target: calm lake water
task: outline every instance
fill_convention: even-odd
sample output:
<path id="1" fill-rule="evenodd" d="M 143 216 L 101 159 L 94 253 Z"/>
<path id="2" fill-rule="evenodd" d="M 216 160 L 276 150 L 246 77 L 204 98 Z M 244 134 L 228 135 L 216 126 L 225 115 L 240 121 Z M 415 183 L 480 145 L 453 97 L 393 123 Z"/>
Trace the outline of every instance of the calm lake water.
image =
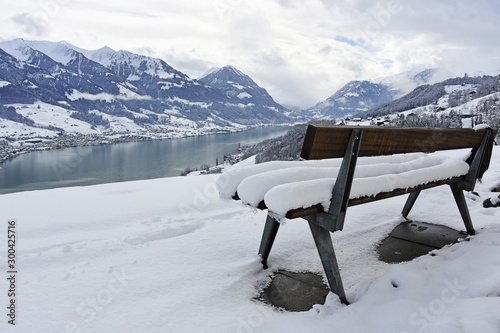
<path id="1" fill-rule="evenodd" d="M 97 146 L 70 148 L 58 150 L 38 151 L 19 156 L 0 165 L 0 194 L 31 190 L 36 190 L 60 187 L 88 185 L 125 181 L 177 176 L 187 167 L 196 168 L 203 164 L 214 166 L 217 158 L 221 163 L 224 154 L 237 152 L 238 145 L 254 144 L 264 140 L 285 134 L 289 127 L 277 126 L 275 127 L 263 127 L 241 132 L 209 135 L 179 139 L 146 141 Z"/>

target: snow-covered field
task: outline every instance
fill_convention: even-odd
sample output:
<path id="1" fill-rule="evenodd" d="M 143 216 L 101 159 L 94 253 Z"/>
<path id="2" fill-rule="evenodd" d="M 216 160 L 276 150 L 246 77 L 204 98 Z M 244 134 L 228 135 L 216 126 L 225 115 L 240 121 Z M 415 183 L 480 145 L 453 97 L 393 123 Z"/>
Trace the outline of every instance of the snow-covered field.
<path id="1" fill-rule="evenodd" d="M 476 188 L 481 197 L 466 194 L 467 202 L 478 234 L 470 239 L 409 262 L 390 265 L 377 260 L 376 245 L 401 221 L 400 212 L 406 198 L 402 196 L 349 208 L 344 231 L 332 234 L 350 306 L 342 306 L 334 294 L 329 294 L 325 305 L 317 305 L 309 312 L 293 313 L 278 310 L 254 300 L 261 287 L 270 281 L 269 274 L 277 270 L 323 272 L 307 223 L 300 220 L 288 221 L 280 230 L 269 260 L 270 270 L 263 270 L 256 255 L 265 219 L 265 212 L 254 211 L 238 202 L 221 200 L 215 188 L 216 176 L 179 177 L 9 194 L 0 196 L 0 209 L 3 221 L 0 231 L 0 315 L 0 332 L 336 332 L 500 332 L 500 208 L 482 208 L 482 201 L 492 195 L 489 188 L 500 183 L 500 149 L 496 146 L 490 168 Z M 422 192 L 410 215 L 412 219 L 464 229 L 449 188 L 445 186 Z M 8 219 L 15 219 L 17 241 L 16 326 L 8 325 L 7 225 Z"/>
<path id="2" fill-rule="evenodd" d="M 37 102 L 31 105 L 17 104 L 9 105 L 15 107 L 17 112 L 25 117 L 32 119 L 37 124 L 44 126 L 52 126 L 61 128 L 65 131 L 72 133 L 76 133 L 89 134 L 96 133 L 96 131 L 91 129 L 91 125 L 88 123 L 71 117 L 71 111 L 60 107 L 41 102 Z"/>

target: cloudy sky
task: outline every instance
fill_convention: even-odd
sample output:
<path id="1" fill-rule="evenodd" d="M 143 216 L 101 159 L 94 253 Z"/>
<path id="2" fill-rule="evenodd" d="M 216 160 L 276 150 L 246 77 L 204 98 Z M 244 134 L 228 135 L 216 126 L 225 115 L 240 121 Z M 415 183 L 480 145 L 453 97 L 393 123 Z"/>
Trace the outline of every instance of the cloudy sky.
<path id="1" fill-rule="evenodd" d="M 122 49 L 160 58 L 195 79 L 213 66 L 232 65 L 249 75 L 260 85 L 267 89 L 278 102 L 305 108 L 325 99 L 350 80 L 379 78 L 420 67 L 442 67 L 457 75 L 470 74 L 500 74 L 500 0 L 385 0 L 381 1 L 363 0 L 147 0 L 140 1 L 96 0 L 15 0 L 3 5 L 0 14 L 0 40 L 19 38 L 36 40 L 65 41 L 86 49 L 96 49 L 106 45 L 116 50 Z"/>

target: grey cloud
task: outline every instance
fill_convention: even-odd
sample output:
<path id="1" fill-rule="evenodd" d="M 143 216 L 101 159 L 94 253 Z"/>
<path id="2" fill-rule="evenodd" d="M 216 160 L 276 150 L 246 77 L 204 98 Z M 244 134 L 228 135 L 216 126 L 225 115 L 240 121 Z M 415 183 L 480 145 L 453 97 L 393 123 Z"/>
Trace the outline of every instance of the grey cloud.
<path id="1" fill-rule="evenodd" d="M 202 58 L 194 52 L 190 53 L 179 51 L 173 48 L 163 53 L 158 57 L 164 60 L 170 65 L 176 69 L 186 74 L 192 78 L 195 79 L 199 77 L 212 67 L 221 67 L 228 64 L 214 64 L 211 60 Z M 150 50 L 149 53 L 155 53 L 154 50 Z"/>
<path id="2" fill-rule="evenodd" d="M 295 0 L 277 0 L 277 2 L 281 5 L 285 7 L 292 7 L 292 5 L 297 1 Z"/>
<path id="3" fill-rule="evenodd" d="M 284 66 L 288 65 L 288 64 L 284 57 L 281 55 L 279 50 L 275 48 L 269 51 L 265 51 L 258 54 L 257 57 L 258 61 L 267 64 L 265 65 L 278 66 Z"/>
<path id="4" fill-rule="evenodd" d="M 332 49 L 333 48 L 329 45 L 326 45 L 320 49 L 319 52 L 319 53 L 327 55 L 331 53 Z"/>
<path id="5" fill-rule="evenodd" d="M 44 35 L 48 30 L 50 21 L 46 14 L 41 11 L 32 14 L 26 13 L 22 13 L 15 16 L 11 18 L 13 22 L 20 26 L 23 32 L 29 35 L 38 36 Z"/>

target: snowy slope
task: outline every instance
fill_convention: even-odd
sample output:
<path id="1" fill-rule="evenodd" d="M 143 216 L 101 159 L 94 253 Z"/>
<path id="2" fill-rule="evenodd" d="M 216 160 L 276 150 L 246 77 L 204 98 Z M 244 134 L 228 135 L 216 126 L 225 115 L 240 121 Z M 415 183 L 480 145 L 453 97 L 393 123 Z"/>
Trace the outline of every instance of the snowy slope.
<path id="1" fill-rule="evenodd" d="M 0 88 L 6 87 L 7 86 L 11 84 L 10 82 L 6 81 L 0 80 Z"/>
<path id="2" fill-rule="evenodd" d="M 491 101 L 496 102 L 500 101 L 500 92 L 497 92 L 480 98 L 474 99 L 458 106 L 452 107 L 446 111 L 454 111 L 464 115 L 468 115 L 477 114 L 483 111 L 481 108 L 484 104 Z"/>
<path id="3" fill-rule="evenodd" d="M 343 118 L 347 116 L 352 116 L 383 104 L 390 102 L 407 94 L 420 85 L 437 83 L 451 77 L 451 74 L 445 70 L 436 68 L 424 69 L 426 68 L 415 68 L 413 70 L 386 77 L 360 81 L 350 81 L 325 100 L 318 103 L 314 106 L 303 111 L 302 114 L 310 118 L 317 119 L 330 119 Z"/>
<path id="4" fill-rule="evenodd" d="M 91 129 L 91 125 L 88 123 L 71 117 L 72 112 L 64 108 L 40 102 L 30 105 L 22 105 L 16 104 L 10 105 L 16 108 L 17 112 L 27 118 L 32 119 L 35 123 L 41 127 L 47 127 L 51 126 L 65 131 L 66 132 L 73 132 L 85 134 L 89 134 L 96 133 L 96 130 Z"/>
<path id="5" fill-rule="evenodd" d="M 471 128 L 479 121 L 486 123 L 493 127 L 497 128 L 500 117 L 500 92 L 495 92 L 478 98 L 474 98 L 474 94 L 469 94 L 474 91 L 479 86 L 467 84 L 465 85 L 448 85 L 444 87 L 446 94 L 439 98 L 436 103 L 409 109 L 398 114 L 406 116 L 410 114 L 416 115 L 420 117 L 428 116 L 445 117 L 452 113 L 459 114 L 462 118 L 463 127 Z M 462 98 L 462 102 L 455 106 L 451 105 L 450 100 L 457 100 L 456 95 L 467 96 Z"/>
<path id="6" fill-rule="evenodd" d="M 64 65 L 68 65 L 72 61 L 78 58 L 78 53 L 71 44 L 64 42 L 37 41 L 36 41 L 25 41 L 26 45 L 27 45 L 47 55 L 54 60 Z"/>
<path id="7" fill-rule="evenodd" d="M 416 69 L 390 76 L 374 79 L 373 82 L 383 84 L 387 86 L 392 90 L 396 92 L 395 98 L 398 98 L 410 92 L 419 85 L 428 84 L 432 84 L 443 81 L 454 76 L 451 72 L 441 68 L 414 68 Z"/>
<path id="8" fill-rule="evenodd" d="M 492 106 L 497 101 L 496 97 L 492 94 L 500 92 L 500 76 L 492 76 L 472 77 L 464 76 L 445 80 L 432 85 L 423 85 L 416 88 L 410 93 L 389 103 L 384 104 L 374 108 L 362 114 L 365 117 L 377 117 L 389 115 L 396 115 L 400 113 L 411 113 L 428 112 L 429 114 L 445 110 L 447 114 L 453 111 L 459 111 L 463 109 L 465 115 L 472 113 L 465 110 L 469 107 L 479 103 L 477 110 L 472 110 L 484 114 L 492 110 Z M 489 105 L 484 105 L 485 99 L 489 94 L 488 101 Z M 479 106 L 483 107 L 483 110 L 479 110 Z M 464 104 L 464 108 L 459 107 Z"/>
<path id="9" fill-rule="evenodd" d="M 376 246 L 401 220 L 399 215 L 406 198 L 402 196 L 349 208 L 344 231 L 332 234 L 350 305 L 342 306 L 334 294 L 330 294 L 325 305 L 317 305 L 309 312 L 291 313 L 274 309 L 255 300 L 261 287 L 270 281 L 268 274 L 279 270 L 323 272 L 307 223 L 299 220 L 287 222 L 280 230 L 269 261 L 270 270 L 264 271 L 256 254 L 265 218 L 265 212 L 255 212 L 237 202 L 220 199 L 214 185 L 217 176 L 179 177 L 1 195 L 0 207 L 5 219 L 16 219 L 18 276 L 17 285 L 17 320 L 15 328 L 8 324 L 6 318 L 0 321 L 0 332 L 173 332 L 368 332 L 446 332 L 497 332 L 500 325 L 500 263 L 498 259 L 500 248 L 500 208 L 483 209 L 481 201 L 491 195 L 489 188 L 500 181 L 500 150 L 495 147 L 491 167 L 476 189 L 482 198 L 467 193 L 466 198 L 478 234 L 470 239 L 409 262 L 391 265 L 377 261 Z M 410 216 L 416 220 L 446 225 L 458 229 L 464 228 L 448 187 L 440 187 L 422 192 Z M 6 272 L 7 254 L 5 245 L 0 250 L 0 271 Z M 7 279 L 1 278 L 0 290 L 7 291 Z M 1 228 L 0 239 L 6 240 L 6 228 Z"/>
<path id="10" fill-rule="evenodd" d="M 1 118 L 0 119 L 0 137 L 7 138 L 15 140 L 26 139 L 37 137 L 47 138 L 54 138 L 57 136 L 57 132 L 46 129 L 33 127 L 17 122 Z"/>

